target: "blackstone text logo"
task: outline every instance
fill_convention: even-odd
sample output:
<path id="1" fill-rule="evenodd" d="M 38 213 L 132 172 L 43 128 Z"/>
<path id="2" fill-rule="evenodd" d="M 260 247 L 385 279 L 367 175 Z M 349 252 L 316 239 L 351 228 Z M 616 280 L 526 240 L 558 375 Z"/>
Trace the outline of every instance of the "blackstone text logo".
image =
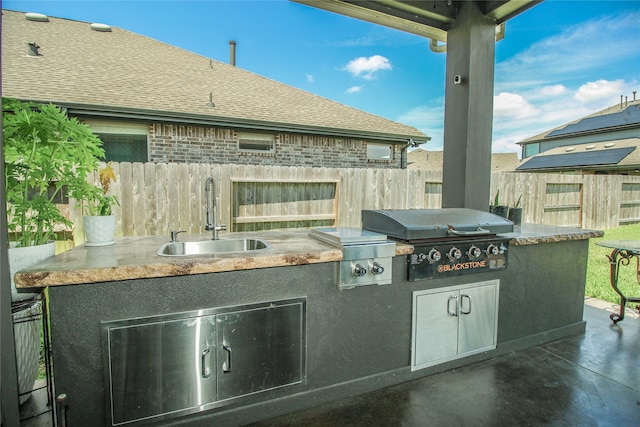
<path id="1" fill-rule="evenodd" d="M 478 268 L 485 268 L 487 264 L 485 260 L 481 261 L 477 261 L 452 264 L 438 265 L 438 272 L 449 272 L 454 271 L 471 269 Z"/>

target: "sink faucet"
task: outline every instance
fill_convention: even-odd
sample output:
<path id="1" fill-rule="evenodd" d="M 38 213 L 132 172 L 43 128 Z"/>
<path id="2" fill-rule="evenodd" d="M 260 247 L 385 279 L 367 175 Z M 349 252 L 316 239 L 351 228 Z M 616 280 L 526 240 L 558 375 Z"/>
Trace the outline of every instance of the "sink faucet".
<path id="1" fill-rule="evenodd" d="M 216 195 L 214 178 L 208 177 L 205 183 L 205 190 L 206 208 L 205 212 L 206 218 L 205 230 L 212 231 L 212 240 L 218 240 L 219 238 L 218 232 L 222 230 L 226 230 L 226 225 L 222 224 L 218 225 Z"/>
<path id="2" fill-rule="evenodd" d="M 186 231 L 187 230 L 182 230 L 178 231 L 174 230 L 171 230 L 170 233 L 170 241 L 173 242 L 177 242 L 178 240 L 178 234 L 181 233 L 185 233 Z"/>

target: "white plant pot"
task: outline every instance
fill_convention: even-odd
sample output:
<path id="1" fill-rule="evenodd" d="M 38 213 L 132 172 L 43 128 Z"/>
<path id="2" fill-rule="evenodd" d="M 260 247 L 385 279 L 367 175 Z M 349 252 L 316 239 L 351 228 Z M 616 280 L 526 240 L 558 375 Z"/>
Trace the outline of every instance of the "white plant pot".
<path id="1" fill-rule="evenodd" d="M 21 395 L 18 403 L 23 404 L 30 398 L 37 375 L 38 371 L 40 350 L 40 338 L 41 326 L 42 302 L 39 300 L 29 303 L 21 303 L 16 312 L 12 314 L 12 318 L 14 326 L 14 333 L 16 362 L 18 381 L 18 388 Z"/>
<path id="2" fill-rule="evenodd" d="M 109 216 L 83 216 L 83 222 L 85 237 L 85 246 L 101 246 L 110 245 L 115 243 L 115 227 L 116 223 L 114 214 Z"/>
<path id="3" fill-rule="evenodd" d="M 14 277 L 15 273 L 37 264 L 51 257 L 55 256 L 56 244 L 55 240 L 43 245 L 20 247 L 15 247 L 15 243 L 12 242 L 8 252 L 9 267 L 12 290 L 12 302 L 21 301 L 34 298 L 40 294 L 38 293 L 18 291 L 15 286 Z"/>

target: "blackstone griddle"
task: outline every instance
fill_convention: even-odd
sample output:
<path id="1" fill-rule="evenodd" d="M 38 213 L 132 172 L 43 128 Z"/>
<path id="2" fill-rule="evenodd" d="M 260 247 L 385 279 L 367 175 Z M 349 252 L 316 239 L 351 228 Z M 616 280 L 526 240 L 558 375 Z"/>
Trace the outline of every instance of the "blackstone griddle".
<path id="1" fill-rule="evenodd" d="M 393 239 L 412 244 L 414 248 L 413 253 L 407 256 L 407 280 L 413 281 L 484 272 L 507 268 L 508 238 L 500 235 L 512 232 L 514 227 L 512 222 L 504 218 L 487 212 L 464 208 L 446 208 L 440 209 L 374 210 L 362 210 L 362 229 L 384 234 Z"/>

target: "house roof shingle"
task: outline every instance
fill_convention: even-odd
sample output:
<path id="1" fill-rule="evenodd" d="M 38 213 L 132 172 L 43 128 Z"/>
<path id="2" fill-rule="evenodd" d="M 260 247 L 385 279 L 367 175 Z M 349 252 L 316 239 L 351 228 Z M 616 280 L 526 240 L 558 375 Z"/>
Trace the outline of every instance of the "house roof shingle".
<path id="1" fill-rule="evenodd" d="M 2 23 L 2 82 L 3 96 L 21 99 L 56 103 L 67 107 L 72 111 L 108 116 L 143 118 L 258 129 L 315 133 L 338 136 L 368 138 L 402 142 L 410 138 L 425 141 L 430 138 L 415 128 L 382 118 L 278 82 L 237 67 L 227 64 L 115 27 L 109 32 L 91 30 L 89 23 L 50 17 L 47 23 L 27 20 L 22 12 L 3 10 Z M 29 42 L 38 43 L 40 56 L 28 56 Z M 215 106 L 207 106 L 211 92 Z"/>

